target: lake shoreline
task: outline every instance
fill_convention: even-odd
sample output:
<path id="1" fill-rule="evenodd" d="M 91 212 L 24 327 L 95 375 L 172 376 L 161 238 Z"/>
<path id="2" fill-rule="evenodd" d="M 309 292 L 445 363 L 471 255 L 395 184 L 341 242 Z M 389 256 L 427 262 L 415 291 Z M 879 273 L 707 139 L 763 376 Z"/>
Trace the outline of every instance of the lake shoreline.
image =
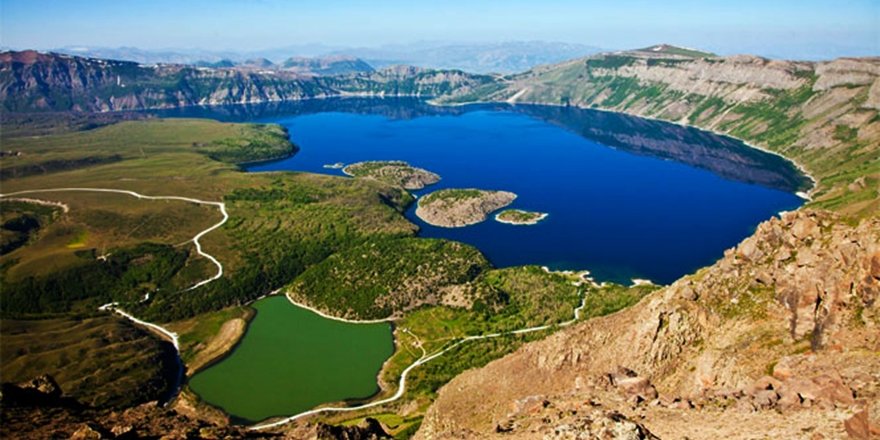
<path id="1" fill-rule="evenodd" d="M 253 318 L 249 321 L 244 333 L 237 343 L 221 356 L 214 359 L 209 367 L 207 364 L 191 375 L 187 377 L 186 387 L 198 403 L 212 408 L 227 416 L 234 424 L 243 425 L 256 425 L 272 419 L 288 416 L 305 410 L 294 410 L 280 409 L 278 413 L 264 417 L 255 418 L 241 413 L 241 409 L 227 408 L 228 402 L 224 403 L 224 400 L 229 400 L 231 394 L 225 394 L 226 397 L 213 396 L 209 398 L 204 395 L 206 387 L 213 387 L 212 383 L 230 373 L 220 373 L 208 382 L 203 382 L 198 389 L 192 385 L 197 373 L 203 373 L 227 360 L 232 359 L 242 348 L 246 338 L 256 330 L 253 326 L 257 321 L 257 317 L 263 317 L 258 307 L 252 307 Z M 262 307 L 291 307 L 303 313 L 314 315 L 308 322 L 319 323 L 326 320 L 342 324 L 388 324 L 387 328 L 390 347 L 388 355 L 377 368 L 376 374 L 371 376 L 370 382 L 374 388 L 369 394 L 357 397 L 346 398 L 341 400 L 330 400 L 320 403 L 317 407 L 335 404 L 354 405 L 373 400 L 387 391 L 382 385 L 381 376 L 385 369 L 388 361 L 398 350 L 394 323 L 389 320 L 384 320 L 380 322 L 360 322 L 329 316 L 315 309 L 295 302 L 279 289 L 261 297 L 250 304 L 284 294 L 284 299 L 278 298 L 284 303 L 274 303 L 274 305 L 265 305 Z M 275 322 L 280 316 L 284 316 L 285 313 L 276 308 L 273 314 Z M 265 327 L 272 321 L 268 321 L 261 329 L 261 335 L 265 336 L 271 327 Z M 369 333 L 375 335 L 384 334 L 384 330 L 374 329 Z M 304 337 L 305 326 L 302 331 L 296 330 L 300 334 L 299 338 Z M 296 350 L 311 350 L 306 346 L 296 348 Z M 358 351 L 348 352 L 360 358 Z M 253 344 L 258 341 L 251 340 L 251 352 L 254 348 Z M 290 322 L 302 323 L 300 318 Z M 310 370 L 302 370 L 303 375 Z M 292 408 L 296 407 L 297 403 L 292 403 Z M 259 373 L 254 374 L 276 374 L 274 373 Z M 233 368 L 230 372 L 239 371 Z M 349 327 L 348 332 L 354 331 Z M 308 395 L 309 391 L 302 391 Z M 228 379 L 222 379 L 224 383 Z M 295 389 L 299 385 L 293 385 Z M 372 362 L 365 359 L 367 363 Z M 342 389 L 331 392 L 338 392 Z M 316 396 L 311 398 L 321 398 Z M 311 406 L 308 408 L 316 408 Z"/>
<path id="2" fill-rule="evenodd" d="M 528 106 L 544 106 L 560 108 L 571 107 L 583 110 L 590 110 L 620 115 L 676 125 L 735 140 L 752 149 L 781 158 L 793 165 L 799 172 L 812 183 L 806 192 L 800 191 L 792 192 L 805 201 L 811 201 L 813 193 L 818 189 L 819 181 L 807 170 L 805 166 L 795 159 L 785 155 L 751 143 L 745 140 L 730 134 L 690 124 L 639 114 L 596 107 L 590 107 L 579 105 L 568 105 L 538 102 L 476 101 L 457 103 L 440 103 L 433 99 L 427 99 L 426 103 L 439 107 L 462 107 L 472 105 L 494 105 L 505 104 L 511 106 L 523 105 Z"/>

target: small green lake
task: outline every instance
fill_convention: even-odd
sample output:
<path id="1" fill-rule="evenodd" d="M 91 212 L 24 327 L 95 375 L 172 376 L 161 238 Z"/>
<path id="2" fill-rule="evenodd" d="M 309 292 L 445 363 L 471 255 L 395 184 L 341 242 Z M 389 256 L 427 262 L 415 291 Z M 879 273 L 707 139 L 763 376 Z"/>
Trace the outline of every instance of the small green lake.
<path id="1" fill-rule="evenodd" d="M 310 311 L 293 305 L 283 296 L 272 296 L 256 302 L 253 307 L 258 311 L 241 342 L 227 358 L 192 377 L 188 384 L 203 400 L 224 410 L 235 418 L 251 421 L 258 421 L 274 416 L 291 415 L 308 410 L 324 403 L 369 397 L 378 391 L 377 375 L 383 363 L 394 352 L 391 324 L 352 324 L 324 318 Z"/>

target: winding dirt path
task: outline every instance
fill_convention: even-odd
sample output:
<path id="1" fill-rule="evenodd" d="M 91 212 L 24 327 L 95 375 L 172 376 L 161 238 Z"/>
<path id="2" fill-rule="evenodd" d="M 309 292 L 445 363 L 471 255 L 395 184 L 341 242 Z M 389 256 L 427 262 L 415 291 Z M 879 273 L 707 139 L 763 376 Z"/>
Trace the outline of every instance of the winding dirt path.
<path id="1" fill-rule="evenodd" d="M 458 346 L 471 341 L 495 338 L 508 335 L 517 335 L 547 330 L 556 327 L 566 327 L 578 321 L 582 310 L 585 305 L 585 297 L 582 290 L 580 305 L 574 309 L 572 319 L 561 323 L 536 326 L 510 331 L 464 337 L 444 348 L 431 354 L 427 353 L 418 337 L 405 328 L 401 329 L 415 338 L 422 352 L 422 356 L 402 371 L 395 394 L 387 398 L 360 405 L 348 407 L 328 407 L 318 408 L 300 413 L 280 420 L 254 425 L 247 429 L 254 430 L 264 430 L 284 425 L 304 417 L 326 412 L 348 412 L 361 410 L 379 406 L 396 401 L 402 397 L 405 392 L 407 375 L 414 369 L 439 357 Z M 365 321 L 355 321 L 332 317 L 314 309 L 295 302 L 288 297 L 293 304 L 310 310 L 321 316 L 346 322 L 357 323 L 365 323 Z M 369 322 L 378 322 L 374 320 Z"/>
<path id="2" fill-rule="evenodd" d="M 573 319 L 560 323 L 529 327 L 510 331 L 464 337 L 446 347 L 431 354 L 428 354 L 419 338 L 407 329 L 401 329 L 415 338 L 423 355 L 402 371 L 395 394 L 387 398 L 360 405 L 348 407 L 326 407 L 309 410 L 277 421 L 253 425 L 249 430 L 264 430 L 284 425 L 307 416 L 328 412 L 352 412 L 379 406 L 396 401 L 402 397 L 406 390 L 406 380 L 409 373 L 414 369 L 441 356 L 453 349 L 467 342 L 501 337 L 508 335 L 518 335 L 547 330 L 556 327 L 566 327 L 578 321 L 585 302 L 585 295 L 581 291 L 581 304 L 573 310 Z M 189 291 L 210 283 L 223 275 L 223 266 L 215 257 L 203 251 L 199 240 L 205 235 L 225 224 L 229 217 L 224 203 L 177 196 L 149 196 L 128 190 L 101 188 L 54 188 L 50 189 L 26 190 L 0 195 L 0 199 L 19 195 L 58 192 L 99 192 L 123 194 L 146 200 L 174 200 L 218 207 L 223 216 L 221 221 L 200 232 L 192 239 L 198 254 L 210 260 L 217 268 L 217 273 L 210 278 L 200 281 L 187 289 Z M 139 319 L 119 308 L 116 302 L 103 305 L 98 310 L 115 312 L 137 324 L 146 327 L 163 335 L 171 341 L 179 355 L 179 337 L 176 333 L 156 324 Z M 307 305 L 296 302 L 285 293 L 285 297 L 294 305 L 308 310 L 325 318 L 349 323 L 364 324 L 392 321 L 390 319 L 366 320 L 352 320 L 331 316 Z"/>
<path id="3" fill-rule="evenodd" d="M 204 235 L 224 225 L 229 217 L 224 203 L 220 202 L 206 201 L 198 199 L 178 196 L 149 196 L 128 190 L 101 188 L 64 187 L 66 188 L 59 188 L 28 190 L 19 191 L 7 194 L 0 194 L 0 199 L 29 194 L 61 192 L 92 192 L 113 193 L 127 195 L 146 200 L 173 200 L 218 207 L 223 216 L 222 220 L 195 235 L 192 240 L 196 248 L 197 254 L 210 260 L 217 267 L 217 272 L 213 276 L 198 282 L 184 291 L 190 291 L 207 284 L 221 277 L 224 273 L 222 264 L 213 256 L 203 251 L 200 240 Z M 157 332 L 169 339 L 179 353 L 179 339 L 176 333 L 156 324 L 141 320 L 119 308 L 117 303 L 113 302 L 101 306 L 98 310 L 115 312 L 134 322 Z M 145 299 L 149 299 L 149 295 Z"/>

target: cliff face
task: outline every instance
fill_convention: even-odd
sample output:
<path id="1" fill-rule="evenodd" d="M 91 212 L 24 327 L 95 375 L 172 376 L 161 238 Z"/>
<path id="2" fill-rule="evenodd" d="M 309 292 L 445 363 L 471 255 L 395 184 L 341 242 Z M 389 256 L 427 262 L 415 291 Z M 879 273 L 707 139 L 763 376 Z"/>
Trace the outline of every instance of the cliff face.
<path id="1" fill-rule="evenodd" d="M 803 165 L 820 182 L 813 195 L 819 206 L 861 215 L 880 210 L 880 200 L 877 189 L 880 177 L 880 58 L 844 58 L 822 63 L 779 61 L 750 56 L 717 57 L 711 56 L 691 56 L 644 50 L 600 55 L 535 69 L 479 88 L 472 93 L 442 98 L 442 102 L 495 101 L 565 105 L 605 109 L 692 125 L 736 137 L 784 155 Z"/>
<path id="2" fill-rule="evenodd" d="M 451 71 L 439 71 L 410 68 L 373 71 L 328 77 L 301 74 L 287 70 L 248 70 L 213 68 L 200 68 L 178 65 L 145 66 L 130 62 L 113 61 L 25 51 L 0 53 L 0 99 L 4 110 L 17 112 L 36 111 L 110 111 L 181 107 L 186 106 L 256 103 L 299 100 L 307 98 L 352 95 L 415 96 L 432 96 L 470 90 L 478 85 L 491 81 L 490 77 Z"/>
<path id="3" fill-rule="evenodd" d="M 759 437 L 798 438 L 808 433 L 834 438 L 844 437 L 847 431 L 880 419 L 880 408 L 868 404 L 880 400 L 880 222 L 876 217 L 852 226 L 831 213 L 810 210 L 787 214 L 761 224 L 755 235 L 727 252 L 719 262 L 654 293 L 630 309 L 568 328 L 477 370 L 468 371 L 444 386 L 422 425 L 419 438 L 567 438 L 574 427 L 595 423 L 594 411 L 605 417 L 613 412 L 640 423 L 659 438 L 750 438 Z"/>

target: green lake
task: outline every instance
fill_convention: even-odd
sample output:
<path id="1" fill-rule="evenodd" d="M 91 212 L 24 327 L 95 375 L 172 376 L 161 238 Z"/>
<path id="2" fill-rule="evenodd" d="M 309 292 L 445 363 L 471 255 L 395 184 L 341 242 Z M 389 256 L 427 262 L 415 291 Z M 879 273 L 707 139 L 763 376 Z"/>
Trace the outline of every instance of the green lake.
<path id="1" fill-rule="evenodd" d="M 391 325 L 386 323 L 370 324 L 352 324 L 324 318 L 310 311 L 293 305 L 283 296 L 272 296 L 256 302 L 253 307 L 258 311 L 241 342 L 228 357 L 192 377 L 188 384 L 203 400 L 224 410 L 235 418 L 247 421 L 258 421 L 274 416 L 293 415 L 325 403 L 353 399 L 366 398 L 378 392 L 377 375 L 382 365 L 394 351 Z"/>

